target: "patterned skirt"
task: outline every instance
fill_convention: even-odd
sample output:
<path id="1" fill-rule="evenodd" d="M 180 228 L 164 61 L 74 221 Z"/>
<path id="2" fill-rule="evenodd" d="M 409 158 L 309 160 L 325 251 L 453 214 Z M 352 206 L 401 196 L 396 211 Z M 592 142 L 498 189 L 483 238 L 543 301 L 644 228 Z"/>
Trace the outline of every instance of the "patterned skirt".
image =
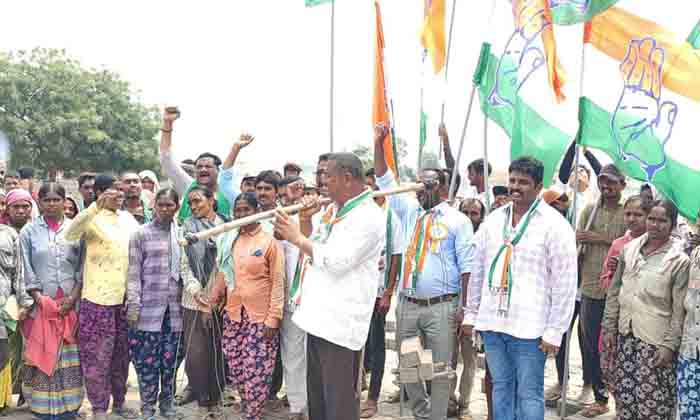
<path id="1" fill-rule="evenodd" d="M 676 388 L 676 368 L 674 363 L 670 366 L 656 368 L 652 366 L 657 350 L 657 346 L 646 343 L 630 334 L 626 336 L 618 335 L 614 379 L 614 393 L 616 400 L 617 420 L 675 420 Z"/>
<path id="2" fill-rule="evenodd" d="M 688 359 L 680 356 L 678 366 L 678 395 L 680 416 L 680 420 L 700 420 L 700 360 L 696 359 Z"/>
<path id="3" fill-rule="evenodd" d="M 22 391 L 30 409 L 35 417 L 42 420 L 67 420 L 75 418 L 82 404 L 84 393 L 78 346 L 74 344 L 64 344 L 63 344 L 55 370 L 52 376 L 48 376 L 36 367 L 25 365 L 23 375 Z"/>

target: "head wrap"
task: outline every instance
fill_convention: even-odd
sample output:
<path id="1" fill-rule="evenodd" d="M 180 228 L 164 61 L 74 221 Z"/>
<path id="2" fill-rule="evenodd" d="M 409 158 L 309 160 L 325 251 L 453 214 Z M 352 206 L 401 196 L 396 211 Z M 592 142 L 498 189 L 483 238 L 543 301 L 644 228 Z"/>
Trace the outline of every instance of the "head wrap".
<path id="1" fill-rule="evenodd" d="M 7 193 L 6 198 L 6 206 L 10 206 L 15 203 L 21 201 L 26 201 L 31 204 L 33 201 L 31 194 L 25 190 L 21 188 L 17 188 L 12 190 Z"/>
<path id="2" fill-rule="evenodd" d="M 156 175 L 153 171 L 149 170 L 145 170 L 138 173 L 139 178 L 142 180 L 146 177 L 154 183 L 154 191 L 152 192 L 156 193 L 159 191 L 160 187 L 158 179 Z"/>

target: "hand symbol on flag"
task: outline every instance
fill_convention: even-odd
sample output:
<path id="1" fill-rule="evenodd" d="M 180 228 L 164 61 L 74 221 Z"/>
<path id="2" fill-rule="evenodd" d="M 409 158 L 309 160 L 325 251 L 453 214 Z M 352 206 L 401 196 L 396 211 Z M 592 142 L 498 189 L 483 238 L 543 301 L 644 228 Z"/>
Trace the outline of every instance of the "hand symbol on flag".
<path id="1" fill-rule="evenodd" d="M 626 160 L 631 158 L 639 162 L 650 182 L 655 174 L 666 165 L 665 145 L 671 137 L 678 111 L 677 104 L 667 101 L 661 103 L 661 95 L 664 58 L 664 50 L 658 46 L 653 37 L 630 41 L 626 57 L 620 67 L 624 83 L 623 91 L 611 121 L 613 135 L 617 142 L 621 157 Z"/>
<path id="2" fill-rule="evenodd" d="M 514 106 L 515 99 L 522 86 L 535 71 L 546 64 L 545 55 L 540 45 L 535 43 L 539 36 L 552 23 L 547 19 L 541 0 L 529 0 L 522 2 L 521 8 L 515 12 L 515 30 L 506 45 L 498 64 L 495 84 L 488 98 L 490 105 L 495 106 Z"/>

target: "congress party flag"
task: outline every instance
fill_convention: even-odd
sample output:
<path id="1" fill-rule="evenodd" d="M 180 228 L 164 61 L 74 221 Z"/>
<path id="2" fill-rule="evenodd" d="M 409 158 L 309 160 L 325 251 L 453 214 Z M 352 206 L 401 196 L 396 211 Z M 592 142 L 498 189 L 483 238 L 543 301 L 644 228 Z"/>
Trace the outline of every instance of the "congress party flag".
<path id="1" fill-rule="evenodd" d="M 495 7 L 493 27 L 495 31 L 491 48 L 482 50 L 479 74 L 484 75 L 478 79 L 481 108 L 491 120 L 504 129 L 511 140 L 510 154 L 512 159 L 523 156 L 533 156 L 545 164 L 544 184 L 549 185 L 555 170 L 564 153 L 575 137 L 577 126 L 577 114 L 576 101 L 566 101 L 563 89 L 565 82 L 564 71 L 559 59 L 560 55 L 554 35 L 553 26 L 548 0 L 515 0 L 511 3 L 497 0 Z M 580 54 L 580 37 L 573 40 L 575 44 L 566 50 L 569 55 L 573 55 L 575 62 Z"/>
<path id="2" fill-rule="evenodd" d="M 586 24 L 583 74 L 584 82 L 579 114 L 580 123 L 579 144 L 604 150 L 628 176 L 650 183 L 676 204 L 683 215 L 695 221 L 699 208 L 698 188 L 700 181 L 700 156 L 696 145 L 700 127 L 700 37 L 698 23 L 700 16 L 700 2 L 683 2 L 683 7 L 670 7 L 669 2 L 622 0 L 594 18 Z"/>

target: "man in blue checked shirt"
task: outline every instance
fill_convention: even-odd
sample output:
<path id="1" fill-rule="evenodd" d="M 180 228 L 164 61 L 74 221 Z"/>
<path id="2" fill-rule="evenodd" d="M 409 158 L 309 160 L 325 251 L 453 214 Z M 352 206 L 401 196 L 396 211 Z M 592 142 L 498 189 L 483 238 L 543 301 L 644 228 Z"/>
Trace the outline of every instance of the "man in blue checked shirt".
<path id="1" fill-rule="evenodd" d="M 398 320 L 400 339 L 420 336 L 424 347 L 431 350 L 435 363 L 443 362 L 449 366 L 455 346 L 457 327 L 462 324 L 463 314 L 460 296 L 464 286 L 468 283 L 472 262 L 471 240 L 473 235 L 473 229 L 469 219 L 440 198 L 447 196 L 450 180 L 446 172 L 436 169 L 424 169 L 419 175 L 419 180 L 427 186 L 414 197 L 404 194 L 388 197 L 388 204 L 401 221 L 407 245 L 403 268 L 400 278 Z M 422 383 L 406 384 L 406 389 L 416 419 L 442 420 L 447 418 L 450 381 L 448 377 L 443 375 L 432 380 L 431 395 L 427 394 Z M 375 129 L 375 171 L 379 188 L 383 190 L 397 187 L 396 175 L 388 170 L 384 157 L 384 140 L 388 132 L 387 128 L 380 124 Z"/>

